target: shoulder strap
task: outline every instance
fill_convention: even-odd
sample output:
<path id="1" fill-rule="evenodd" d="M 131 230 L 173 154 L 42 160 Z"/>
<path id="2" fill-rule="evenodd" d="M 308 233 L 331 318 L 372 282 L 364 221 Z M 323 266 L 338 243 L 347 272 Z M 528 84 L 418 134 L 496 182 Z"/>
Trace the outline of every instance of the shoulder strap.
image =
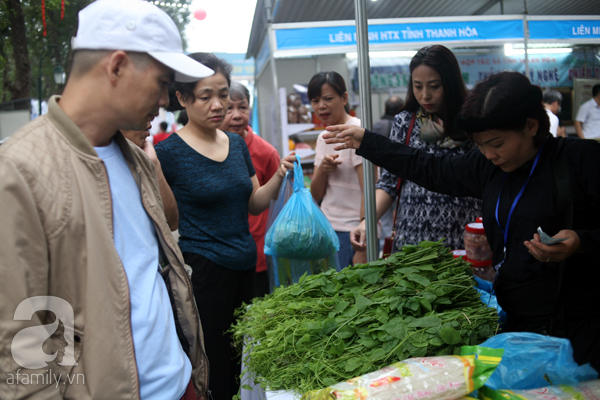
<path id="1" fill-rule="evenodd" d="M 396 200 L 395 209 L 392 228 L 392 239 L 395 235 L 395 229 L 397 220 L 397 216 L 399 203 L 401 191 L 402 179 L 403 178 L 399 177 L 396 187 L 397 196 Z M 413 113 L 409 126 L 405 140 L 405 145 L 409 147 L 410 140 L 416 119 L 416 113 Z"/>

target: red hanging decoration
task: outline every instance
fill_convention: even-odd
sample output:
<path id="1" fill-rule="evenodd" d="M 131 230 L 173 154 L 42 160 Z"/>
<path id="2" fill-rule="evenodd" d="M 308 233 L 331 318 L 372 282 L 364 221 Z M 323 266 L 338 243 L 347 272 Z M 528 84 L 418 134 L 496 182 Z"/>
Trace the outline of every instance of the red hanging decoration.
<path id="1" fill-rule="evenodd" d="M 60 19 L 62 20 L 64 19 L 65 7 L 65 0 L 61 0 L 61 15 Z"/>
<path id="2" fill-rule="evenodd" d="M 41 4 L 42 10 L 42 14 L 43 32 L 43 36 L 45 37 L 47 33 L 46 30 L 46 23 L 45 0 L 42 0 Z"/>

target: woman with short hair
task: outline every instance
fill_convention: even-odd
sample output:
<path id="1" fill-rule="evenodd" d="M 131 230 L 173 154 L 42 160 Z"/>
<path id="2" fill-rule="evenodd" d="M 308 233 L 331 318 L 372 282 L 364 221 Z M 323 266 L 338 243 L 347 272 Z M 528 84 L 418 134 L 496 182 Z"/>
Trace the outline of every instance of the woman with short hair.
<path id="1" fill-rule="evenodd" d="M 229 400 L 238 393 L 240 371 L 240 358 L 235 356 L 229 331 L 235 320 L 233 311 L 244 303 L 249 304 L 254 295 L 254 283 L 256 259 L 256 246 L 249 229 L 247 213 L 258 215 L 268 208 L 271 200 L 276 198 L 286 172 L 293 167 L 293 154 L 282 160 L 277 172 L 264 186 L 260 186 L 245 142 L 239 135 L 219 130 L 228 108 L 231 66 L 211 53 L 192 53 L 190 57 L 213 70 L 214 74 L 195 82 L 173 84 L 169 91 L 173 99 L 170 105 L 171 110 L 186 109 L 189 121 L 185 126 L 159 144 L 156 149 L 165 177 L 175 196 L 179 212 L 179 244 L 186 263 L 193 269 L 191 278 L 204 335 L 206 352 L 210 363 L 210 376 L 209 389 L 214 400 Z"/>
<path id="2" fill-rule="evenodd" d="M 456 121 L 457 126 L 473 139 L 479 149 L 457 157 L 437 156 L 393 142 L 381 136 L 353 126 L 329 126 L 328 142 L 343 143 L 336 147 L 358 149 L 357 153 L 377 164 L 431 190 L 455 196 L 470 196 L 482 199 L 483 221 L 497 271 L 495 286 L 498 301 L 508 316 L 503 331 L 524 331 L 569 338 L 573 346 L 575 360 L 580 364 L 590 362 L 596 370 L 600 370 L 600 309 L 594 305 L 597 300 L 596 276 L 600 263 L 600 142 L 553 137 L 549 132 L 549 121 L 542 104 L 542 91 L 519 72 L 502 72 L 490 76 L 476 86 L 468 96 Z M 551 245 L 543 243 L 537 227 L 560 242 Z"/>

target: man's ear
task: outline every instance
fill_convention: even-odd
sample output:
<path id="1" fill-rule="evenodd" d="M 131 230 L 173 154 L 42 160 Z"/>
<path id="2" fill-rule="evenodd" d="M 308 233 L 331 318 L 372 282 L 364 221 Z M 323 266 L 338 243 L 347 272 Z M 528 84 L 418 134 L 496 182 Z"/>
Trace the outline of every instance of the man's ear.
<path id="1" fill-rule="evenodd" d="M 118 81 L 122 78 L 124 74 L 126 69 L 132 64 L 132 61 L 127 55 L 124 51 L 119 50 L 114 52 L 110 54 L 106 67 L 106 71 L 108 75 L 110 81 L 112 85 L 116 85 Z"/>

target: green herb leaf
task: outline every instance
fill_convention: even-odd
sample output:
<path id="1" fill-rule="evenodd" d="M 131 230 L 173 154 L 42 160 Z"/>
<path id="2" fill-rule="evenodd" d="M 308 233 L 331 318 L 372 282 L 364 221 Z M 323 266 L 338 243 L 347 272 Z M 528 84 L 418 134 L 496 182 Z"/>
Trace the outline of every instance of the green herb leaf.
<path id="1" fill-rule="evenodd" d="M 387 353 L 386 351 L 380 348 L 373 351 L 372 351 L 368 357 L 369 360 L 374 361 L 378 360 L 385 357 Z"/>
<path id="2" fill-rule="evenodd" d="M 437 327 L 441 326 L 442 322 L 441 318 L 435 317 L 424 317 L 416 319 L 407 325 L 409 326 L 407 327 L 419 327 L 424 328 Z"/>
<path id="3" fill-rule="evenodd" d="M 417 299 L 423 308 L 427 311 L 432 311 L 432 306 L 428 299 L 419 297 Z"/>
<path id="4" fill-rule="evenodd" d="M 296 346 L 301 346 L 302 344 L 310 341 L 310 336 L 309 334 L 305 334 L 296 342 Z"/>
<path id="5" fill-rule="evenodd" d="M 346 301 L 340 301 L 336 304 L 335 309 L 335 310 L 339 312 L 343 312 L 348 306 L 350 303 Z"/>
<path id="6" fill-rule="evenodd" d="M 350 372 L 357 370 L 362 364 L 361 360 L 358 358 L 350 358 L 346 363 L 345 367 L 345 371 Z"/>
<path id="7" fill-rule="evenodd" d="M 364 310 L 372 304 L 374 302 L 364 296 L 360 295 L 356 297 L 356 308 L 360 311 Z"/>
<path id="8" fill-rule="evenodd" d="M 411 281 L 418 283 L 421 285 L 426 287 L 430 285 L 431 281 L 423 276 L 415 273 L 411 274 L 408 274 L 406 278 Z"/>
<path id="9" fill-rule="evenodd" d="M 365 338 L 363 338 L 358 341 L 358 342 L 364 346 L 369 349 L 373 348 L 377 346 L 380 346 L 382 342 L 378 340 L 369 339 Z"/>
<path id="10" fill-rule="evenodd" d="M 447 326 L 440 329 L 440 336 L 443 341 L 448 344 L 455 344 L 460 343 L 462 339 L 458 331 L 455 329 Z"/>

